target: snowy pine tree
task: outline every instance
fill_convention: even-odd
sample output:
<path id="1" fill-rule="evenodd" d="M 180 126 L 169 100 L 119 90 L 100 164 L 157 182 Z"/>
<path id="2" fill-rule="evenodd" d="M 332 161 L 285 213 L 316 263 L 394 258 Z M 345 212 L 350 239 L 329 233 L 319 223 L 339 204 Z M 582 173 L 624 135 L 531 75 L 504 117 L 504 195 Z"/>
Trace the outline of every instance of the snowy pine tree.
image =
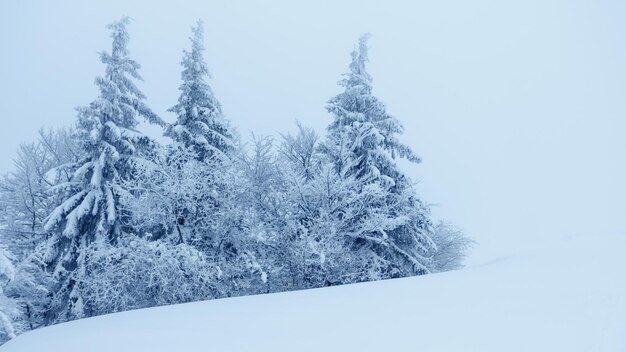
<path id="1" fill-rule="evenodd" d="M 44 229 L 51 233 L 44 260 L 52 266 L 59 283 L 55 291 L 52 314 L 57 314 L 56 320 L 79 318 L 89 314 L 81 296 L 81 283 L 89 273 L 85 271 L 88 247 L 94 243 L 115 242 L 122 234 L 122 215 L 119 210 L 119 198 L 127 192 L 120 185 L 120 181 L 132 176 L 133 164 L 142 151 L 152 141 L 135 130 L 138 124 L 137 117 L 141 116 L 151 123 L 163 124 L 161 120 L 144 103 L 144 96 L 135 85 L 132 79 L 141 80 L 138 70 L 140 65 L 129 57 L 128 44 L 129 37 L 126 27 L 130 21 L 127 17 L 108 26 L 113 40 L 111 53 L 102 52 L 99 57 L 106 66 L 105 75 L 95 79 L 100 92 L 99 97 L 88 106 L 78 109 L 77 134 L 80 140 L 84 155 L 73 175 L 72 180 L 57 188 L 66 195 L 65 201 L 49 215 Z"/>
<path id="2" fill-rule="evenodd" d="M 183 82 L 179 88 L 181 93 L 177 104 L 169 110 L 177 115 L 177 121 L 168 128 L 166 135 L 188 147 L 192 147 L 197 154 L 197 158 L 202 161 L 207 161 L 212 158 L 220 159 L 227 157 L 227 152 L 233 148 L 233 139 L 228 122 L 223 115 L 220 103 L 216 98 L 210 86 L 207 82 L 210 77 L 209 71 L 204 58 L 203 29 L 202 21 L 198 21 L 196 26 L 192 27 L 193 35 L 191 39 L 191 51 L 184 50 L 181 64 L 183 68 L 181 76 Z"/>
<path id="3" fill-rule="evenodd" d="M 398 136 L 404 131 L 401 123 L 387 112 L 384 104 L 372 94 L 372 79 L 364 66 L 368 60 L 367 34 L 360 38 L 358 46 L 351 54 L 350 70 L 339 83 L 345 90 L 329 100 L 326 108 L 335 118 L 328 128 L 328 137 L 321 149 L 330 157 L 338 172 L 347 168 L 346 176 L 355 176 L 361 183 L 361 192 L 379 188 L 387 195 L 370 204 L 371 207 L 386 208 L 388 213 L 381 218 L 395 222 L 395 226 L 383 228 L 372 228 L 370 234 L 357 236 L 353 242 L 353 249 L 369 248 L 380 257 L 381 263 L 386 262 L 388 266 L 380 276 L 385 277 L 393 277 L 427 273 L 430 258 L 436 249 L 428 234 L 432 226 L 428 218 L 428 209 L 414 194 L 410 181 L 399 168 L 395 160 L 399 156 L 417 164 L 421 159 L 406 145 L 400 142 Z"/>
<path id="4" fill-rule="evenodd" d="M 359 161 L 353 166 L 353 173 L 360 178 L 371 178 L 382 179 L 396 189 L 400 190 L 408 184 L 406 178 L 398 168 L 394 159 L 401 156 L 412 162 L 419 163 L 420 159 L 409 147 L 398 140 L 397 136 L 403 132 L 403 127 L 397 119 L 386 112 L 385 105 L 372 94 L 372 78 L 366 70 L 365 65 L 368 60 L 368 52 L 367 41 L 370 35 L 363 35 L 359 40 L 358 48 L 351 53 L 352 59 L 350 66 L 350 70 L 339 83 L 346 90 L 329 100 L 326 108 L 335 118 L 328 128 L 329 138 L 332 144 L 342 147 L 339 152 L 343 151 L 348 158 Z M 337 154 L 335 160 L 343 160 Z"/>

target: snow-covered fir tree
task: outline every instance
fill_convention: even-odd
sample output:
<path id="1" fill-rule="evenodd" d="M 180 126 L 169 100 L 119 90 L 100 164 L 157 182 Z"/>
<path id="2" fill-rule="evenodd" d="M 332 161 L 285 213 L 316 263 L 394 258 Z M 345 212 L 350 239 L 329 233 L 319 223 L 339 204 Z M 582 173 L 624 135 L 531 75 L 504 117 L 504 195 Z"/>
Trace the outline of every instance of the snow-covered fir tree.
<path id="1" fill-rule="evenodd" d="M 372 94 L 372 78 L 366 70 L 365 64 L 369 61 L 367 42 L 370 35 L 363 35 L 359 40 L 358 46 L 351 54 L 350 70 L 339 83 L 345 90 L 328 101 L 327 110 L 334 116 L 334 120 L 328 127 L 328 136 L 331 143 L 344 148 L 336 151 L 345 153 L 348 158 L 359 161 L 353 166 L 353 173 L 360 178 L 377 178 L 389 183 L 393 189 L 400 189 L 407 186 L 407 179 L 399 169 L 395 161 L 396 157 L 402 157 L 412 162 L 419 163 L 420 159 L 409 147 L 398 140 L 398 135 L 403 132 L 403 126 L 396 118 L 387 113 L 385 105 Z M 344 160 L 338 154 L 334 159 L 338 161 Z"/>
<path id="2" fill-rule="evenodd" d="M 388 266 L 381 275 L 385 277 L 393 277 L 427 273 L 430 258 L 437 249 L 428 234 L 432 227 L 428 218 L 428 209 L 415 195 L 409 179 L 399 168 L 395 159 L 401 157 L 417 164 L 421 159 L 406 145 L 400 142 L 398 136 L 404 131 L 401 123 L 394 117 L 387 113 L 385 105 L 372 94 L 372 79 L 365 67 L 368 57 L 367 41 L 370 35 L 363 35 L 359 40 L 358 46 L 351 54 L 350 70 L 339 83 L 344 88 L 343 92 L 330 99 L 326 109 L 335 117 L 328 127 L 328 138 L 321 148 L 332 160 L 338 172 L 347 168 L 346 176 L 354 176 L 361 181 L 362 191 L 379 186 L 386 196 L 370 206 L 377 207 L 389 207 L 389 213 L 383 218 L 396 223 L 393 227 L 371 229 L 371 234 L 359 236 L 353 240 L 353 248 L 361 251 L 364 246 L 377 254 Z"/>
<path id="3" fill-rule="evenodd" d="M 161 163 L 169 176 L 170 189 L 168 193 L 172 212 L 175 216 L 175 223 L 171 225 L 176 231 L 180 241 L 187 239 L 195 242 L 199 247 L 210 248 L 219 236 L 214 230 L 215 221 L 225 186 L 219 182 L 231 155 L 235 148 L 234 137 L 227 120 L 223 115 L 221 106 L 208 83 L 210 76 L 204 57 L 203 24 L 200 20 L 192 27 L 191 50 L 183 50 L 180 94 L 177 104 L 170 109 L 177 117 L 176 121 L 166 129 L 166 135 L 174 139 L 174 144 L 168 149 L 165 164 Z M 185 189 L 190 181 L 181 179 L 189 170 L 196 175 L 196 180 L 190 182 L 203 186 Z M 186 156 L 193 155 L 193 161 Z M 192 202 L 183 201 L 192 199 Z"/>
<path id="4" fill-rule="evenodd" d="M 132 80 L 141 80 L 138 70 L 141 66 L 129 57 L 128 44 L 129 36 L 126 28 L 130 20 L 126 17 L 108 26 L 113 40 L 111 53 L 102 52 L 99 57 L 106 67 L 104 76 L 95 78 L 100 92 L 99 97 L 88 106 L 78 109 L 77 135 L 85 156 L 78 164 L 70 181 L 57 187 L 67 197 L 48 217 L 45 230 L 51 233 L 45 257 L 58 280 L 51 312 L 56 320 L 79 318 L 89 315 L 89 307 L 85 307 L 81 291 L 83 282 L 89 274 L 86 270 L 87 248 L 94 244 L 110 242 L 114 243 L 122 234 L 122 215 L 119 205 L 120 197 L 127 193 L 120 185 L 121 180 L 131 177 L 134 163 L 141 153 L 152 141 L 136 130 L 138 123 L 137 117 L 141 116 L 151 123 L 163 124 L 161 119 L 150 110 L 144 102 L 145 98 Z"/>
<path id="5" fill-rule="evenodd" d="M 177 121 L 167 128 L 166 135 L 188 147 L 192 147 L 197 154 L 197 158 L 202 161 L 207 161 L 212 158 L 220 159 L 227 157 L 227 152 L 233 148 L 233 138 L 228 122 L 223 115 L 221 106 L 208 83 L 210 76 L 208 68 L 204 58 L 203 29 L 203 23 L 199 20 L 196 25 L 192 27 L 191 50 L 183 50 L 183 58 L 181 64 L 183 69 L 181 74 L 182 82 L 179 88 L 181 93 L 177 104 L 169 110 L 177 115 Z"/>

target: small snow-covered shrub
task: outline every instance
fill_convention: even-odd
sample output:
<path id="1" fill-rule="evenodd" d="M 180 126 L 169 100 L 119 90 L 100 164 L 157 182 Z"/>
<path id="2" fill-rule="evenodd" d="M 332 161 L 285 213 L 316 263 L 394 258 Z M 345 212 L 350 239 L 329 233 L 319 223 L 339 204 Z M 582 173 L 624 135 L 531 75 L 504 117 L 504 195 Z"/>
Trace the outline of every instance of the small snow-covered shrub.
<path id="1" fill-rule="evenodd" d="M 16 333 L 14 323 L 14 319 L 19 316 L 19 310 L 14 301 L 6 296 L 4 292 L 4 285 L 15 277 L 15 269 L 10 259 L 10 254 L 0 247 L 0 343 L 7 341 L 7 340 L 15 337 Z"/>
<path id="2" fill-rule="evenodd" d="M 85 306 L 92 315 L 96 315 L 154 306 L 179 303 L 215 298 L 218 294 L 215 284 L 220 272 L 219 268 L 208 261 L 205 255 L 187 244 L 173 244 L 162 241 L 150 241 L 139 238 L 124 239 L 116 246 L 102 244 L 92 246 L 86 262 L 86 271 L 90 273 L 81 283 L 81 291 Z"/>
<path id="3" fill-rule="evenodd" d="M 440 222 L 434 229 L 431 234 L 431 238 L 438 248 L 432 259 L 432 272 L 441 272 L 459 269 L 463 267 L 463 263 L 469 251 L 476 243 L 461 231 L 461 230 L 446 222 Z"/>

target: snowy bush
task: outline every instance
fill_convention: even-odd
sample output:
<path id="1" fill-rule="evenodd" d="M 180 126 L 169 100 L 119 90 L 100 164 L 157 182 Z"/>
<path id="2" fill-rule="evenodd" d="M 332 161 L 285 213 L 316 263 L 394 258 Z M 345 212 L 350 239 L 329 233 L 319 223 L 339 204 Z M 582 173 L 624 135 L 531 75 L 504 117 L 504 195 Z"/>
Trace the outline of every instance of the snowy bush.
<path id="1" fill-rule="evenodd" d="M 165 241 L 149 241 L 144 239 L 128 237 L 122 240 L 115 246 L 104 244 L 93 244 L 87 253 L 86 270 L 89 274 L 79 284 L 84 305 L 90 316 L 141 308 L 216 298 L 222 295 L 218 290 L 216 283 L 220 276 L 220 269 L 208 260 L 204 254 L 186 244 L 172 244 Z"/>
<path id="2" fill-rule="evenodd" d="M 12 299 L 16 303 L 20 313 L 15 320 L 16 331 L 20 332 L 30 330 L 47 324 L 46 315 L 50 301 L 49 295 L 50 291 L 49 289 L 53 283 L 51 275 L 44 270 L 44 264 L 41 257 L 41 246 L 27 257 L 15 263 L 15 277 L 5 285 L 5 294 Z"/>
<path id="3" fill-rule="evenodd" d="M 137 172 L 135 177 L 122 183 L 124 188 L 130 191 L 125 194 L 121 207 L 130 215 L 126 218 L 126 226 L 135 233 L 155 239 L 172 237 L 180 243 L 195 241 L 199 233 L 209 232 L 212 219 L 214 204 L 212 200 L 215 196 L 216 189 L 215 180 L 208 165 L 195 159 L 197 154 L 191 148 L 177 147 L 167 148 L 150 160 L 137 161 L 135 165 Z"/>
<path id="4" fill-rule="evenodd" d="M 432 271 L 436 272 L 440 272 L 459 269 L 463 266 L 463 262 L 469 251 L 476 243 L 465 235 L 461 230 L 446 222 L 439 222 L 431 234 L 431 238 L 437 247 L 437 252 L 434 254 L 432 264 Z"/>
<path id="5" fill-rule="evenodd" d="M 20 144 L 14 163 L 15 169 L 0 179 L 0 239 L 19 260 L 27 256 L 44 240 L 46 235 L 43 229 L 46 218 L 50 213 L 62 200 L 53 191 L 58 184 L 71 180 L 71 169 L 80 155 L 80 149 L 72 137 L 73 131 L 68 129 L 48 130 L 40 129 L 36 142 Z"/>
<path id="6" fill-rule="evenodd" d="M 15 269 L 11 261 L 10 254 L 4 249 L 0 248 L 0 343 L 1 343 L 16 336 L 16 331 L 14 321 L 20 314 L 19 310 L 14 300 L 7 297 L 4 292 L 4 288 L 8 282 L 10 282 L 15 276 Z"/>

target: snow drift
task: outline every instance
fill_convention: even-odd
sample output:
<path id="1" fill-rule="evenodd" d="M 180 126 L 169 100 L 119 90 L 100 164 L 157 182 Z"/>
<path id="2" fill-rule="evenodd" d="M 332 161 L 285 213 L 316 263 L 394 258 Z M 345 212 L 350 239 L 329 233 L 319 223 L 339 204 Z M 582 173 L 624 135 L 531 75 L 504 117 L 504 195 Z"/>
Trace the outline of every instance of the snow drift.
<path id="1" fill-rule="evenodd" d="M 44 351 L 49 352 L 104 351 L 345 351 L 626 351 L 626 259 L 622 254 L 626 244 L 626 235 L 614 236 L 572 237 L 533 252 L 503 257 L 486 264 L 448 273 L 295 292 L 225 299 L 132 311 L 70 322 L 25 333 L 1 347 L 1 351 Z"/>

